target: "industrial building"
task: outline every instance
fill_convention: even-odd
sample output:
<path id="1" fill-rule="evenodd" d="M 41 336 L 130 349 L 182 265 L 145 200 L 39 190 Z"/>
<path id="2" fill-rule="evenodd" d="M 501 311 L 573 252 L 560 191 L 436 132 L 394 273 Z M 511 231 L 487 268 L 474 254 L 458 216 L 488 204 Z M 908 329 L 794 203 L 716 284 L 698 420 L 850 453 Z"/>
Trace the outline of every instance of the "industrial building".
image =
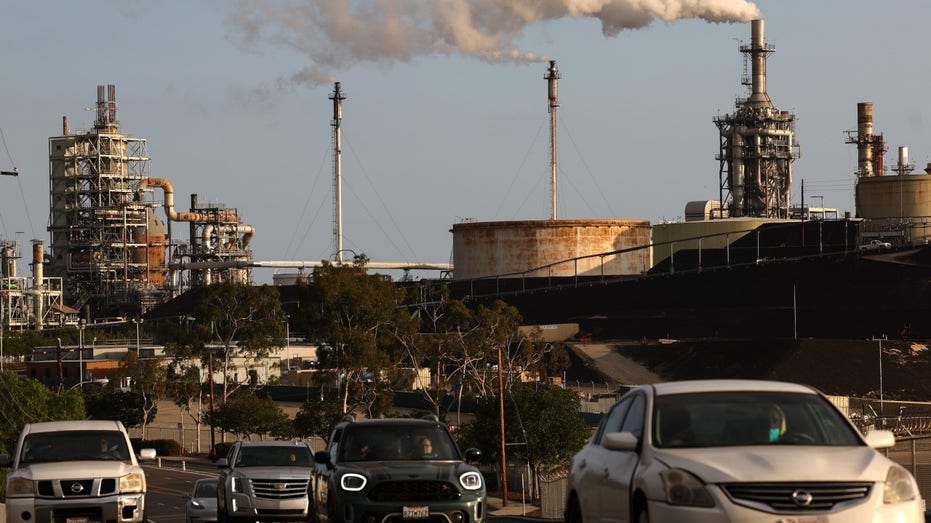
<path id="1" fill-rule="evenodd" d="M 97 87 L 96 118 L 91 130 L 74 132 L 69 129 L 67 117 L 63 118 L 62 136 L 49 138 L 51 251 L 48 271 L 63 282 L 63 298 L 70 307 L 90 316 L 136 316 L 188 288 L 226 280 L 250 282 L 251 269 L 185 270 L 185 262 L 247 261 L 252 257 L 247 245 L 255 231 L 251 226 L 241 224 L 236 209 L 218 205 L 198 207 L 196 194 L 191 196 L 191 212 L 176 212 L 174 208 L 174 189 L 167 179 L 150 177 L 146 140 L 121 133 L 114 85 Z M 176 244 L 172 239 L 173 222 L 188 222 L 189 243 Z M 153 195 L 155 189 L 162 190 L 165 219 L 159 217 Z"/>

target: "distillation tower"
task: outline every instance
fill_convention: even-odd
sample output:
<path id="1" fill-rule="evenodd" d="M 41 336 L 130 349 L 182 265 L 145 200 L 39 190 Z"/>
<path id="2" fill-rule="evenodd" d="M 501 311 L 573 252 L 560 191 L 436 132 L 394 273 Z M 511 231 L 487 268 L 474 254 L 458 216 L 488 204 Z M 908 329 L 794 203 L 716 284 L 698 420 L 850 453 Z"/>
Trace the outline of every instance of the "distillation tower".
<path id="1" fill-rule="evenodd" d="M 185 262 L 252 259 L 246 245 L 254 232 L 252 227 L 240 224 L 237 211 L 223 206 L 199 207 L 193 194 L 191 212 L 176 212 L 174 208 L 174 189 L 167 179 L 149 177 L 149 158 L 145 139 L 128 136 L 120 131 L 114 85 L 99 85 L 97 91 L 96 119 L 92 130 L 71 132 L 64 116 L 62 136 L 49 138 L 50 178 L 50 225 L 51 243 L 50 272 L 64 280 L 64 298 L 73 308 L 94 316 L 111 315 L 126 316 L 137 315 L 179 293 L 185 280 L 196 286 L 227 280 L 251 281 L 251 272 L 238 269 L 216 271 L 194 270 L 187 279 L 180 274 L 187 269 Z M 172 245 L 172 221 L 190 223 L 190 244 Z M 159 205 L 150 197 L 156 188 L 163 191 L 164 220 L 155 213 Z"/>
<path id="2" fill-rule="evenodd" d="M 737 100 L 734 113 L 715 117 L 714 122 L 720 133 L 719 153 L 715 157 L 720 161 L 719 180 L 719 195 L 723 216 L 736 217 L 789 218 L 792 164 L 798 156 L 798 145 L 794 136 L 795 116 L 786 111 L 779 111 L 774 107 L 766 91 L 766 61 L 769 54 L 775 51 L 775 47 L 764 41 L 764 20 L 752 20 L 751 25 L 752 38 L 750 45 L 740 45 L 739 49 L 744 55 L 744 71 L 741 83 L 750 87 L 750 98 Z M 747 74 L 747 61 L 752 70 Z"/>
<path id="3" fill-rule="evenodd" d="M 167 241 L 164 224 L 147 205 L 139 192 L 139 183 L 148 176 L 149 159 L 145 139 L 130 137 L 120 132 L 115 87 L 99 85 L 97 89 L 96 118 L 92 130 L 71 133 L 65 116 L 61 136 L 49 138 L 50 177 L 50 222 L 51 245 L 50 272 L 64 278 L 66 299 L 78 310 L 89 304 L 94 314 L 117 314 L 122 311 L 139 312 L 139 305 L 147 301 L 154 303 L 160 301 L 159 290 L 164 287 L 166 271 L 164 256 Z"/>

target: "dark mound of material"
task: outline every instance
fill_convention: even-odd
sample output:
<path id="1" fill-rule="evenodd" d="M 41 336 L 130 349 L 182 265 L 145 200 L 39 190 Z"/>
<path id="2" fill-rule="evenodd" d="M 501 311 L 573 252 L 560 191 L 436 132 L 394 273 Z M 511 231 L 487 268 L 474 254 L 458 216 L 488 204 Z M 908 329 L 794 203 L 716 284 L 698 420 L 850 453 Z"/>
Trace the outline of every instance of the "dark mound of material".
<path id="1" fill-rule="evenodd" d="M 804 339 L 789 340 L 682 340 L 674 343 L 618 347 L 622 353 L 668 380 L 724 378 L 781 380 L 812 385 L 827 394 L 857 397 L 879 397 L 881 364 L 883 397 L 887 400 L 931 401 L 931 353 L 924 341 L 896 340 L 882 340 L 882 354 L 880 362 L 880 342 L 871 340 Z"/>

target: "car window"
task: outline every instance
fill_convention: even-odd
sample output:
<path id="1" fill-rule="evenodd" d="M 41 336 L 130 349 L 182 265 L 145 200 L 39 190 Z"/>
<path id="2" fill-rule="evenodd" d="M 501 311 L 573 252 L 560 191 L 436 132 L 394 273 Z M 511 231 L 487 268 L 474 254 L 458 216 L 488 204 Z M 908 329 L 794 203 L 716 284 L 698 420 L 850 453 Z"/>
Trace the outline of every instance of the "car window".
<path id="1" fill-rule="evenodd" d="M 339 456 L 339 461 L 380 461 L 403 460 L 461 460 L 458 450 L 448 432 L 439 425 L 411 425 L 397 424 L 395 425 L 358 425 L 346 427 Z"/>
<path id="2" fill-rule="evenodd" d="M 278 467 L 282 466 L 307 467 L 312 466 L 312 459 L 309 448 L 303 446 L 242 446 L 236 458 L 235 467 L 250 467 L 267 466 Z"/>
<path id="3" fill-rule="evenodd" d="M 645 409 L 645 397 L 641 394 L 637 394 L 633 399 L 628 410 L 627 414 L 621 427 L 621 432 L 629 432 L 635 435 L 638 439 L 642 437 L 643 433 Z"/>
<path id="4" fill-rule="evenodd" d="M 851 446 L 863 444 L 854 429 L 826 399 L 814 394 L 774 392 L 752 392 L 743 391 L 682 394 L 656 396 L 652 421 L 652 440 L 654 446 L 661 448 L 740 446 L 749 445 L 800 445 Z"/>
<path id="5" fill-rule="evenodd" d="M 632 396 L 626 396 L 617 403 L 603 420 L 594 439 L 594 443 L 600 444 L 604 434 L 611 432 L 619 432 L 621 429 L 621 425 L 632 400 Z"/>
<path id="6" fill-rule="evenodd" d="M 87 431 L 42 432 L 30 434 L 25 438 L 20 459 L 20 464 L 83 460 L 130 461 L 130 451 L 122 432 L 112 431 L 87 430 Z"/>
<path id="7" fill-rule="evenodd" d="M 207 498 L 216 497 L 217 493 L 217 480 L 209 480 L 207 481 L 198 481 L 195 485 L 194 491 L 192 495 L 194 497 L 205 497 Z"/>
<path id="8" fill-rule="evenodd" d="M 330 457 L 330 461 L 334 462 L 337 460 L 339 448 L 340 448 L 339 444 L 341 437 L 342 433 L 342 429 L 336 429 L 331 439 L 330 446 L 328 450 Z"/>

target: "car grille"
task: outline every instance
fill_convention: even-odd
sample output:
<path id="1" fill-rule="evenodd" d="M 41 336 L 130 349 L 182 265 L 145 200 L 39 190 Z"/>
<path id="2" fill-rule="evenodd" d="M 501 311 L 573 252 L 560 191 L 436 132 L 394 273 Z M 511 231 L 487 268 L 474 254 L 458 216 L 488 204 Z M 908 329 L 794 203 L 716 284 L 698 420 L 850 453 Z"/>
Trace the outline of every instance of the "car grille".
<path id="1" fill-rule="evenodd" d="M 253 491 L 256 497 L 260 498 L 277 499 L 291 499 L 304 497 L 307 493 L 307 489 L 308 481 L 292 479 L 287 480 L 265 479 L 252 479 L 251 482 Z"/>
<path id="2" fill-rule="evenodd" d="M 721 486 L 730 498 L 736 502 L 748 502 L 764 504 L 776 511 L 823 511 L 833 509 L 836 504 L 866 499 L 869 495 L 873 483 L 855 482 L 850 483 L 752 483 L 726 484 Z"/>
<path id="3" fill-rule="evenodd" d="M 68 498 L 102 496 L 109 495 L 115 493 L 117 489 L 116 484 L 116 480 L 112 478 L 105 478 L 98 481 L 91 479 L 79 479 L 49 480 L 39 481 L 37 487 L 38 496 L 48 498 Z"/>
<path id="4" fill-rule="evenodd" d="M 368 497 L 374 501 L 402 501 L 406 502 L 454 500 L 460 498 L 460 493 L 454 485 L 446 481 L 422 480 L 413 480 L 409 481 L 390 481 L 380 483 L 374 486 Z"/>

